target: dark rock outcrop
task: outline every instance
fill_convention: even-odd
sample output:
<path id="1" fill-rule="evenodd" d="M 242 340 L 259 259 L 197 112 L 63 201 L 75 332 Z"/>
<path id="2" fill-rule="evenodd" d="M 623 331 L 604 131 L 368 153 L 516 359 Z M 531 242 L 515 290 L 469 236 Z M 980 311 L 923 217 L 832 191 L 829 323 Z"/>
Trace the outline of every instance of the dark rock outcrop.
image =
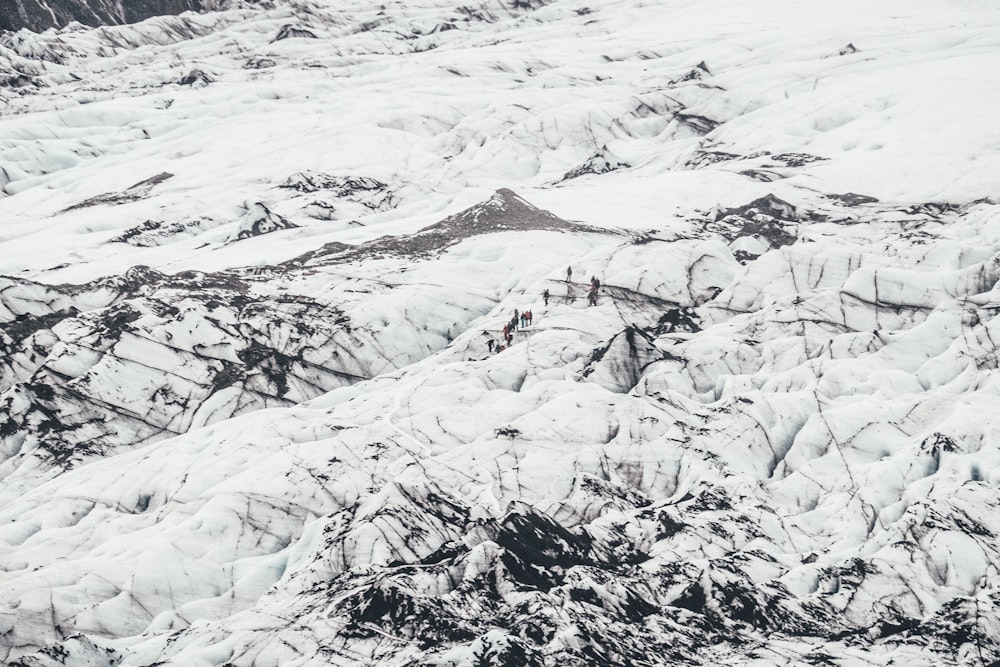
<path id="1" fill-rule="evenodd" d="M 117 25 L 137 22 L 154 16 L 179 14 L 186 11 L 200 11 L 206 8 L 206 3 L 201 0 L 120 0 L 113 2 L 101 2 L 97 0 L 2 0 L 0 15 L 0 30 L 16 31 L 25 28 L 38 33 L 50 28 L 61 28 L 75 21 L 88 26 Z"/>

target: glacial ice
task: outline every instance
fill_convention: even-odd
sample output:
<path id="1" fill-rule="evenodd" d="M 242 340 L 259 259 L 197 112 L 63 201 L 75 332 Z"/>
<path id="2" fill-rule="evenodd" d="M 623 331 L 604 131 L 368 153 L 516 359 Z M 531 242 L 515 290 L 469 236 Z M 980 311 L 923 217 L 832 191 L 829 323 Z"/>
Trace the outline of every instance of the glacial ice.
<path id="1" fill-rule="evenodd" d="M 993 117 L 1000 86 L 991 72 L 1000 41 L 996 11 L 988 2 L 676 3 L 546 1 L 336 3 L 301 0 L 278 5 L 237 3 L 221 11 L 150 19 L 134 25 L 0 34 L 0 661 L 20 666 L 261 665 L 988 665 L 1000 660 L 998 376 L 999 136 Z M 490 351 L 516 310 L 534 313 L 501 352 Z"/>

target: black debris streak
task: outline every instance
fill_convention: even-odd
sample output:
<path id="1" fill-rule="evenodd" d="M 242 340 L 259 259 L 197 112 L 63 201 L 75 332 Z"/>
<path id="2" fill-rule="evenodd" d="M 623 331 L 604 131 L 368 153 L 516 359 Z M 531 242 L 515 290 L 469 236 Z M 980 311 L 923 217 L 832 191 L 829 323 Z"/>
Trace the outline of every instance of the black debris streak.
<path id="1" fill-rule="evenodd" d="M 207 85 L 214 82 L 217 79 L 203 70 L 195 68 L 190 71 L 177 82 L 181 85 L 193 86 L 200 85 Z"/>
<path id="2" fill-rule="evenodd" d="M 688 127 L 697 134 L 702 135 L 707 134 L 718 127 L 721 123 L 717 121 L 701 115 L 690 113 L 682 112 L 676 114 L 676 119 L 682 124 Z"/>
<path id="3" fill-rule="evenodd" d="M 825 198 L 835 201 L 844 206 L 853 207 L 876 203 L 880 201 L 875 197 L 848 192 L 848 193 L 825 195 Z"/>
<path id="4" fill-rule="evenodd" d="M 668 310 L 660 317 L 652 331 L 652 335 L 657 336 L 673 333 L 695 333 L 701 331 L 699 323 L 699 318 L 694 308 L 690 307 L 681 307 Z"/>
<path id="5" fill-rule="evenodd" d="M 13 321 L 0 323 L 0 351 L 4 354 L 12 354 L 28 338 L 39 331 L 48 330 L 63 320 L 76 316 L 79 312 L 74 306 L 68 309 L 56 311 L 42 315 L 34 315 L 27 312 L 16 316 Z"/>
<path id="6" fill-rule="evenodd" d="M 273 68 L 277 66 L 277 63 L 274 59 L 266 57 L 251 57 L 243 65 L 244 69 L 250 69 L 257 70 Z"/>
<path id="7" fill-rule="evenodd" d="M 705 61 L 701 61 L 693 68 L 687 71 L 685 74 L 678 78 L 670 80 L 667 85 L 671 87 L 678 85 L 678 84 L 693 81 L 699 81 L 712 74 Z"/>
<path id="8" fill-rule="evenodd" d="M 464 240 L 478 235 L 514 231 L 539 230 L 607 235 L 616 232 L 564 220 L 549 212 L 535 207 L 509 189 L 500 189 L 488 200 L 442 220 L 415 233 L 401 236 L 385 236 L 357 246 L 333 243 L 285 262 L 284 266 L 299 267 L 317 264 L 344 263 L 365 259 L 388 257 L 429 258 Z"/>
<path id="9" fill-rule="evenodd" d="M 313 39 L 317 38 L 316 34 L 311 30 L 307 28 L 290 24 L 286 24 L 280 28 L 278 32 L 272 40 L 272 43 L 283 40 L 292 38 Z"/>
<path id="10" fill-rule="evenodd" d="M 771 159 L 782 162 L 787 167 L 799 167 L 816 162 L 829 160 L 826 158 L 805 153 L 782 153 L 771 155 Z"/>
<path id="11" fill-rule="evenodd" d="M 711 150 L 703 150 L 699 149 L 695 153 L 684 165 L 693 169 L 726 162 L 743 159 L 741 155 L 723 151 Z"/>
<path id="12" fill-rule="evenodd" d="M 613 337 L 604 345 L 593 350 L 588 363 L 581 372 L 581 376 L 599 384 L 613 391 L 624 393 L 635 387 L 645 370 L 652 364 L 666 358 L 665 354 L 657 347 L 653 337 L 637 325 L 630 325 Z"/>
<path id="13" fill-rule="evenodd" d="M 11 393 L 3 398 L 0 435 L 6 447 L 66 469 L 92 456 L 103 456 L 134 445 L 174 435 L 214 393 L 235 387 L 239 392 L 219 418 L 272 405 L 286 405 L 362 379 L 356 348 L 374 342 L 356 337 L 349 318 L 337 308 L 292 294 L 257 295 L 253 273 L 187 271 L 168 275 L 146 266 L 136 266 L 121 274 L 81 285 L 44 285 L 6 278 L 20 299 L 36 298 L 34 309 L 48 303 L 49 313 L 12 315 L 0 325 L 0 347 L 8 358 L 22 359 L 18 365 L 0 365 L 0 380 Z M 141 402 L 120 393 L 116 367 L 148 377 Z M 35 335 L 70 321 L 68 343 L 55 352 L 51 341 L 40 346 Z M 181 330 L 192 336 L 194 325 L 205 333 L 188 342 L 175 340 L 172 331 Z"/>
<path id="14" fill-rule="evenodd" d="M 938 218 L 945 215 L 960 213 L 962 209 L 961 205 L 945 202 L 927 202 L 923 203 L 910 205 L 900 210 L 909 215 L 921 215 L 933 218 Z"/>
<path id="15" fill-rule="evenodd" d="M 356 197 L 360 194 L 379 193 L 388 193 L 388 185 L 374 178 L 361 176 L 334 176 L 322 173 L 306 172 L 301 172 L 291 176 L 278 187 L 297 191 L 303 193 L 312 193 L 322 190 L 329 190 L 338 197 L 348 198 Z"/>
<path id="16" fill-rule="evenodd" d="M 395 206 L 395 200 L 389 185 L 375 178 L 364 176 L 347 175 L 339 176 L 316 172 L 299 172 L 289 177 L 277 187 L 282 189 L 291 190 L 304 194 L 310 194 L 321 192 L 336 198 L 358 203 L 373 212 L 389 210 Z M 328 206 L 332 212 L 334 206 L 328 202 L 320 201 L 315 203 Z"/>
<path id="17" fill-rule="evenodd" d="M 134 184 L 122 192 L 101 194 L 64 209 L 62 213 L 78 209 L 100 205 L 107 205 L 114 206 L 136 201 L 146 198 L 155 187 L 175 176 L 168 172 L 162 172 L 156 175 Z"/>

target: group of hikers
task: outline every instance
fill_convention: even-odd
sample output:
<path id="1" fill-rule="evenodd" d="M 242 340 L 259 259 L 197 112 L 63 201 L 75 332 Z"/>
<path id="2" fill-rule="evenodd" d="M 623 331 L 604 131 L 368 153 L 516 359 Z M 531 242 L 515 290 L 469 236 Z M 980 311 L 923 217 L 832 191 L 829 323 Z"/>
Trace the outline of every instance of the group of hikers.
<path id="1" fill-rule="evenodd" d="M 596 276 L 591 276 L 590 281 L 591 286 L 588 295 L 588 306 L 592 306 L 597 304 L 597 297 L 601 282 Z M 543 302 L 547 307 L 550 297 L 550 293 L 548 289 L 545 289 L 542 294 Z M 572 278 L 572 267 L 568 266 L 566 273 L 566 283 L 570 283 Z M 569 287 L 566 296 L 567 302 L 571 302 L 574 298 Z"/>
<path id="2" fill-rule="evenodd" d="M 598 291 L 600 287 L 600 281 L 596 276 L 592 276 L 590 280 L 591 284 L 591 287 L 588 293 L 588 306 L 593 306 L 597 304 L 597 297 Z"/>
<path id="3" fill-rule="evenodd" d="M 499 353 L 511 345 L 514 331 L 518 330 L 518 325 L 523 329 L 532 324 L 533 316 L 531 309 L 520 312 L 515 308 L 511 320 L 505 324 L 502 330 L 503 343 L 499 343 L 492 338 L 488 339 L 486 345 L 491 353 Z M 597 298 L 600 282 L 596 276 L 592 276 L 590 280 L 590 289 L 588 293 L 588 306 L 597 305 Z M 548 305 L 550 297 L 549 289 L 545 289 L 542 293 L 544 305 Z M 572 274 L 572 267 L 568 266 L 566 272 L 566 283 L 571 282 Z M 567 294 L 568 300 L 572 300 L 571 292 Z"/>
<path id="4" fill-rule="evenodd" d="M 517 329 L 519 324 L 522 329 L 527 327 L 532 323 L 533 315 L 531 311 L 527 310 L 520 312 L 515 308 L 513 312 L 513 317 L 502 329 L 503 344 L 499 344 L 491 338 L 487 342 L 487 346 L 490 352 L 499 352 L 509 347 L 513 339 L 513 332 Z"/>
<path id="5" fill-rule="evenodd" d="M 600 280 L 595 276 L 591 276 L 590 281 L 591 287 L 588 293 L 588 306 L 593 306 L 597 304 L 597 297 L 600 286 Z M 567 266 L 565 283 L 570 283 L 572 278 L 572 266 Z M 543 297 L 547 306 L 549 296 L 547 288 L 543 293 Z"/>

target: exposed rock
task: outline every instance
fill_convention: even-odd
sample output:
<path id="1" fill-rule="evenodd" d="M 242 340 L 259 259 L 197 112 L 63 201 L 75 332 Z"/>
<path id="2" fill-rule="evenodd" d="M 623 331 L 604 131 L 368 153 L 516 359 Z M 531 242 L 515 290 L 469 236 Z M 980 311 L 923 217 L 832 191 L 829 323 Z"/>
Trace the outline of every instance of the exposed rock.
<path id="1" fill-rule="evenodd" d="M 667 84 L 670 86 L 674 86 L 680 83 L 701 80 L 706 76 L 711 76 L 711 72 L 705 62 L 706 61 L 701 61 L 693 68 L 677 79 L 673 79 Z"/>
<path id="2" fill-rule="evenodd" d="M 233 240 L 242 240 L 270 233 L 281 230 L 292 229 L 298 226 L 279 214 L 272 212 L 263 202 L 255 202 L 247 206 L 247 213 L 241 220 L 239 224 L 239 230 Z"/>
<path id="3" fill-rule="evenodd" d="M 57 3 L 46 0 L 8 0 L 0 17 L 0 30 L 16 31 L 25 28 L 39 33 L 49 28 L 61 28 L 75 21 L 88 26 L 113 25 L 136 22 L 153 16 L 175 14 L 191 10 L 200 11 L 206 6 L 203 0 L 137 0 L 121 3 L 98 2 L 93 0 L 63 0 Z"/>
<path id="4" fill-rule="evenodd" d="M 581 165 L 571 170 L 564 175 L 562 180 L 567 180 L 590 174 L 602 174 L 621 169 L 626 169 L 632 166 L 627 163 L 622 161 L 609 150 L 606 145 L 601 148 L 601 149 L 589 158 Z"/>
<path id="5" fill-rule="evenodd" d="M 349 262 L 361 257 L 401 256 L 406 257 L 426 257 L 442 251 L 466 239 L 480 235 L 510 231 L 523 231 L 538 230 L 608 234 L 608 230 L 603 230 L 563 220 L 550 212 L 537 208 L 510 190 L 502 187 L 489 199 L 409 235 L 379 238 L 358 246 L 348 246 L 338 243 L 329 244 L 319 251 L 314 251 L 291 260 L 289 264 L 297 266 L 318 262 Z"/>
<path id="6" fill-rule="evenodd" d="M 274 59 L 265 57 L 251 57 L 242 65 L 247 69 L 266 69 L 275 67 L 277 63 Z"/>
<path id="7" fill-rule="evenodd" d="M 859 206 L 874 203 L 878 203 L 879 199 L 866 195 L 862 195 L 854 193 L 845 193 L 841 194 L 833 194 L 826 196 L 846 206 Z"/>
<path id="8" fill-rule="evenodd" d="M 199 69 L 194 69 L 179 80 L 178 84 L 192 86 L 203 85 L 207 85 L 215 81 L 215 78 L 204 71 Z"/>

